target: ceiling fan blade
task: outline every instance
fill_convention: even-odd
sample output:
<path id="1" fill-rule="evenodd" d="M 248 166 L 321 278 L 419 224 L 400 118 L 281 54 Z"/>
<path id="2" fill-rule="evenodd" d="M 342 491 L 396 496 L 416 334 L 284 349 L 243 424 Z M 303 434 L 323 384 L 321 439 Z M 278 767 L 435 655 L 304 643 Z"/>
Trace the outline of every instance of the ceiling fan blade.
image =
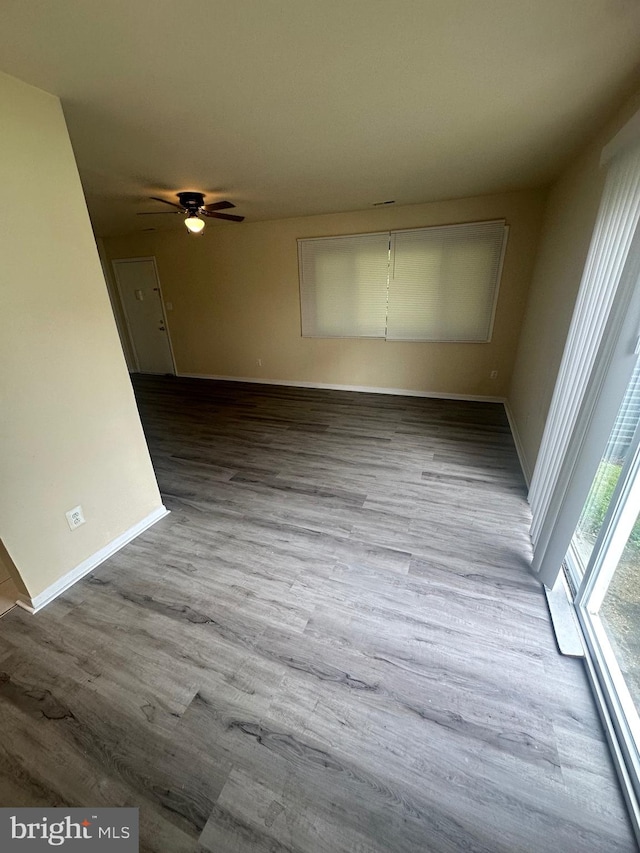
<path id="1" fill-rule="evenodd" d="M 138 212 L 137 215 L 160 215 L 183 214 L 183 210 L 178 210 L 170 211 L 162 210 L 164 211 L 142 212 Z"/>
<path id="2" fill-rule="evenodd" d="M 218 218 L 226 220 L 239 222 L 243 221 L 246 217 L 234 215 L 214 212 L 215 211 L 209 211 L 203 208 L 200 212 L 205 216 Z"/>
<path id="3" fill-rule="evenodd" d="M 224 200 L 217 202 L 213 203 L 204 205 L 204 209 L 208 211 L 216 211 L 226 209 L 230 209 L 235 207 L 235 205 L 228 201 Z"/>
<path id="4" fill-rule="evenodd" d="M 148 197 L 154 200 L 156 200 L 176 208 L 180 211 L 183 211 L 183 209 L 180 205 L 159 197 Z"/>

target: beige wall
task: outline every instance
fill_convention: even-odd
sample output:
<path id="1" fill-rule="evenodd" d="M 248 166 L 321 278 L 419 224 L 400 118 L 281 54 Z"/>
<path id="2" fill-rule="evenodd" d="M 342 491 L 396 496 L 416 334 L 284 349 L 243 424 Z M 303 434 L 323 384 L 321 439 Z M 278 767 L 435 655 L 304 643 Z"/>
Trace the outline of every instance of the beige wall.
<path id="1" fill-rule="evenodd" d="M 0 290 L 0 537 L 32 598 L 162 505 L 123 359 L 59 99 L 4 75 L 0 75 L 0 178 L 4 202 L 0 210 L 0 255 L 2 259 Z M 87 524 L 71 533 L 64 512 L 78 504 L 83 506 Z"/>
<path id="2" fill-rule="evenodd" d="M 516 429 L 526 474 L 530 476 L 534 468 L 586 258 L 604 184 L 605 170 L 599 167 L 602 148 L 640 106 L 639 92 L 607 125 L 564 172 L 551 189 L 545 213 L 543 229 L 518 350 L 512 382 L 508 397 L 513 423 Z"/>
<path id="3" fill-rule="evenodd" d="M 105 249 L 110 259 L 154 255 L 157 261 L 165 300 L 174 303 L 168 318 L 179 373 L 184 373 L 404 389 L 450 394 L 504 396 L 508 387 L 537 243 L 544 201 L 544 191 L 528 191 L 427 204 L 236 225 L 208 225 L 202 237 L 192 238 L 182 229 L 105 239 Z M 301 337 L 296 238 L 301 238 L 501 218 L 506 218 L 511 228 L 492 342 L 488 344 L 440 344 L 354 339 L 310 339 Z M 498 370 L 498 380 L 490 380 L 490 371 Z"/>
<path id="4" fill-rule="evenodd" d="M 11 574 L 8 561 L 2 551 L 0 549 L 0 583 L 1 583 L 11 578 Z"/>
<path id="5" fill-rule="evenodd" d="M 0 584 L 9 580 L 18 591 L 20 595 L 26 600 L 29 598 L 29 594 L 16 567 L 6 549 L 0 538 Z M 2 587 L 0 587 L 0 598 L 2 598 Z"/>
<path id="6" fill-rule="evenodd" d="M 128 333 L 126 319 L 118 291 L 113 268 L 106 255 L 103 238 L 97 238 L 96 243 L 107 290 L 126 364 L 129 371 L 133 372 L 136 368 L 135 359 Z"/>

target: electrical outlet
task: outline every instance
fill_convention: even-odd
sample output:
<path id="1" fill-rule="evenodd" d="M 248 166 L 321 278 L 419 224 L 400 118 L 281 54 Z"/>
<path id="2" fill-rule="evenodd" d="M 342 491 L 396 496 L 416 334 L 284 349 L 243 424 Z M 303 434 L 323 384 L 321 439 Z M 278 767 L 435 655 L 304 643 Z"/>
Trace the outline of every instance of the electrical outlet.
<path id="1" fill-rule="evenodd" d="M 498 377 L 498 371 L 496 370 L 492 370 L 490 374 L 490 378 L 493 380 L 497 379 Z"/>
<path id="2" fill-rule="evenodd" d="M 72 531 L 81 525 L 85 523 L 82 507 L 80 505 L 66 512 L 66 516 L 69 527 Z"/>

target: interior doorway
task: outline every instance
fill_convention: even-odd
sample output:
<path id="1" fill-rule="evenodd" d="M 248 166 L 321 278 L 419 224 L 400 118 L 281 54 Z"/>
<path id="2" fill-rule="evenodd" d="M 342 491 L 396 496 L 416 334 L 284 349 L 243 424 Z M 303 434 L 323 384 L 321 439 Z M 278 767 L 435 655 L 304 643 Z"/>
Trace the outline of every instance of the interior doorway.
<path id="1" fill-rule="evenodd" d="M 167 318 L 155 261 L 153 257 L 145 258 L 117 259 L 112 262 L 119 295 L 124 313 L 135 360 L 137 372 L 153 374 L 176 374 L 176 369 L 168 329 Z"/>

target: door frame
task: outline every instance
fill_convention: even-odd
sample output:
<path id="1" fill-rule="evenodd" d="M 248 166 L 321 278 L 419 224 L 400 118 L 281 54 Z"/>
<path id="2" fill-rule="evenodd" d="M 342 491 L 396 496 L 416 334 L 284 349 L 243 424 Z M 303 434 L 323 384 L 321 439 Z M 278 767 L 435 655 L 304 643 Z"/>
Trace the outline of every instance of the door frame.
<path id="1" fill-rule="evenodd" d="M 177 371 L 175 355 L 173 347 L 162 288 L 155 256 L 137 256 L 139 257 L 119 258 L 111 259 L 111 264 L 114 271 L 114 277 L 120 302 L 125 320 L 127 329 L 128 336 L 135 362 L 136 372 L 140 372 L 140 366 L 134 338 L 131 329 L 130 323 L 123 296 L 120 282 L 117 272 L 117 264 L 131 263 L 142 261 L 151 261 L 153 265 L 156 280 L 167 340 L 169 345 L 169 349 L 173 370 L 173 375 L 177 377 Z"/>
<path id="2" fill-rule="evenodd" d="M 591 676 L 597 678 L 608 718 L 604 722 L 608 737 L 615 733 L 616 742 L 613 752 L 613 758 L 623 782 L 622 787 L 636 835 L 640 837 L 640 734 L 636 721 L 638 713 L 618 663 L 616 655 L 600 616 L 599 611 L 621 555 L 638 515 L 638 494 L 640 490 L 640 425 L 638 425 L 631 443 L 629 455 L 623 466 L 581 583 L 574 598 L 575 611 L 590 655 Z"/>
<path id="3" fill-rule="evenodd" d="M 617 563 L 616 554 L 626 545 L 625 524 L 630 530 L 637 515 L 636 483 L 640 483 L 640 425 L 636 428 L 616 486 L 587 563 L 578 567 L 571 540 L 640 356 L 640 225 L 633 237 L 586 392 L 581 411 L 583 422 L 568 484 L 555 523 L 562 528 L 557 534 L 560 545 L 566 534 L 563 566 L 572 588 L 574 610 L 584 643 L 586 669 L 606 735 L 636 838 L 640 842 L 640 742 L 634 717 L 637 713 L 598 611 Z M 629 500 L 632 490 L 635 494 L 633 503 Z"/>

